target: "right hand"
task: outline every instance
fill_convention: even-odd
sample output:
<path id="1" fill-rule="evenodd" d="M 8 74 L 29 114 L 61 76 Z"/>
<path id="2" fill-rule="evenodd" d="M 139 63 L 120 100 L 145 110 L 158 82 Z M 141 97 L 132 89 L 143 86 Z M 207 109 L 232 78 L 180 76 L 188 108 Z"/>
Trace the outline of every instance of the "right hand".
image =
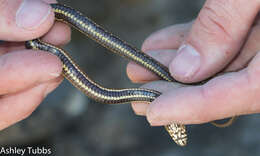
<path id="1" fill-rule="evenodd" d="M 225 71 L 230 72 L 213 78 L 205 84 L 200 86 L 192 86 L 176 88 L 173 83 L 165 82 L 150 82 L 143 87 L 161 91 L 162 95 L 153 101 L 150 105 L 137 103 L 132 105 L 135 112 L 140 115 L 146 115 L 151 125 L 165 125 L 173 122 L 187 124 L 196 124 L 203 123 L 238 115 L 260 113 L 260 52 L 259 39 L 260 34 L 259 19 L 257 15 L 260 8 L 260 0 L 247 1 L 243 0 L 207 0 L 195 21 L 187 24 L 172 26 L 155 33 L 146 40 L 143 45 L 143 50 L 165 65 L 168 66 L 173 77 L 179 81 L 188 83 L 200 81 L 212 76 L 221 71 Z M 130 62 L 127 70 L 130 78 L 135 82 L 146 82 L 159 79 L 154 74 Z M 176 49 L 180 48 L 176 53 Z"/>

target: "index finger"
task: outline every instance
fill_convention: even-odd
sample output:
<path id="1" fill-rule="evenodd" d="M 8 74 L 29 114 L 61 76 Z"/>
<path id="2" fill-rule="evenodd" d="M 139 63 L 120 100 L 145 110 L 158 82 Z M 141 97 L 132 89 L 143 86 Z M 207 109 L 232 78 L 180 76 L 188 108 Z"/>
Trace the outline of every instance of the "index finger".
<path id="1" fill-rule="evenodd" d="M 36 84 L 44 82 L 49 80 L 54 79 L 60 75 L 62 71 L 62 64 L 59 59 L 55 56 L 45 52 L 37 51 L 37 52 L 30 50 L 22 50 L 14 52 L 5 54 L 0 57 L 0 95 L 4 95 L 5 94 L 18 92 L 27 88 L 30 88 L 36 85 Z"/>
<path id="2" fill-rule="evenodd" d="M 163 92 L 163 94 L 152 102 L 148 107 L 146 111 L 147 118 L 151 125 L 165 125 L 174 122 L 186 124 L 197 124 L 239 115 L 255 113 L 260 112 L 260 79 L 259 81 L 260 73 L 259 69 L 260 55 L 258 54 L 246 69 L 238 72 L 228 73 L 214 78 L 204 85 L 198 86 L 189 86 L 181 88 L 175 88 L 168 82 L 168 88 L 161 88 L 152 85 L 148 86 L 152 89 L 158 90 Z"/>

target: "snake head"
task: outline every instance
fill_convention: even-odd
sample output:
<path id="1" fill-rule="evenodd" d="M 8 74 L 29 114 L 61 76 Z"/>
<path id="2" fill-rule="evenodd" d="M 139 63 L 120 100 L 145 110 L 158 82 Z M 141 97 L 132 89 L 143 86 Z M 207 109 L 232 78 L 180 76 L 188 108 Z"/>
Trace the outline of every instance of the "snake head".
<path id="1" fill-rule="evenodd" d="M 186 129 L 184 125 L 180 124 L 172 123 L 174 124 L 166 125 L 165 127 L 169 134 L 177 145 L 182 146 L 186 146 L 187 144 L 187 138 Z"/>

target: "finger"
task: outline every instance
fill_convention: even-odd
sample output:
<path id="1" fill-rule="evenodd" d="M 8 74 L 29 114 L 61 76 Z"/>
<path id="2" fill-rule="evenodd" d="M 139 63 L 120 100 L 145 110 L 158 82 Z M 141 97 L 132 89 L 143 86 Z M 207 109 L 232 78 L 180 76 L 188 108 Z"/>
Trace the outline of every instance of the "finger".
<path id="1" fill-rule="evenodd" d="M 210 81 L 204 85 L 200 86 L 186 87 L 178 89 L 172 89 L 168 91 L 163 94 L 157 99 L 149 105 L 147 112 L 147 117 L 149 122 L 153 125 L 164 125 L 173 122 L 188 124 L 195 124 L 202 123 L 225 118 L 238 115 L 255 113 L 260 111 L 260 79 L 259 81 L 260 73 L 259 67 L 260 65 L 260 54 L 258 54 L 246 69 L 239 72 L 230 73 L 215 78 Z"/>
<path id="2" fill-rule="evenodd" d="M 186 86 L 185 85 L 178 83 L 171 82 L 171 83 L 164 81 L 155 81 L 151 83 L 148 83 L 142 86 L 141 88 L 142 88 L 152 89 L 158 91 L 162 93 L 166 92 L 172 89 L 176 89 L 182 87 Z M 136 115 L 142 115 L 142 116 L 146 115 L 147 109 L 149 104 L 141 102 L 132 102 L 131 105 Z"/>
<path id="3" fill-rule="evenodd" d="M 25 49 L 24 42 L 2 42 L 4 43 L 0 44 L 0 56 L 7 53 L 7 52 L 21 50 L 21 49 Z"/>
<path id="4" fill-rule="evenodd" d="M 70 28 L 59 22 L 57 23 L 55 23 L 53 28 L 44 36 L 42 40 L 48 43 L 50 43 L 57 46 L 62 46 L 66 44 L 70 41 L 70 37 L 71 31 L 70 33 Z M 20 50 L 21 50 L 25 49 L 24 42 L 10 42 L 4 41 L 0 46 L 0 56 L 9 52 Z"/>
<path id="5" fill-rule="evenodd" d="M 70 40 L 71 33 L 70 28 L 66 25 L 60 22 L 56 22 L 51 29 L 42 39 L 44 41 L 52 44 L 57 46 L 61 46 L 67 44 Z M 0 55 L 2 55 L 8 52 L 20 50 L 25 49 L 24 42 L 8 42 L 6 41 L 1 44 L 0 45 Z"/>
<path id="6" fill-rule="evenodd" d="M 18 0 L 2 0 L 0 4 L 0 13 L 1 17 L 0 22 L 0 40 L 13 41 L 23 41 L 31 39 L 40 37 L 41 36 L 49 30 L 52 25 L 54 21 L 54 14 L 52 11 L 51 7 L 46 3 L 40 0 L 22 0 L 24 1 Z"/>
<path id="7" fill-rule="evenodd" d="M 149 104 L 136 102 L 132 102 L 131 105 L 135 114 L 141 116 L 145 116 L 146 115 L 146 111 L 148 107 Z"/>
<path id="8" fill-rule="evenodd" d="M 66 44 L 69 43 L 69 42 L 71 38 L 71 34 L 70 27 L 66 25 L 63 23 L 59 22 L 55 22 L 55 23 L 51 29 L 42 39 L 44 41 L 48 43 L 52 43 L 54 45 L 61 46 Z"/>
<path id="9" fill-rule="evenodd" d="M 61 77 L 60 77 L 36 86 L 34 86 L 34 87 L 18 93 L 10 95 L 5 96 L 0 99 L 0 130 L 1 130 L 29 116 L 36 108 L 46 96 L 47 94 L 53 90 L 59 85 L 63 78 Z"/>
<path id="10" fill-rule="evenodd" d="M 177 57 L 172 61 L 169 67 L 173 77 L 180 81 L 187 82 L 187 83 L 192 82 L 200 81 L 213 75 L 222 69 L 232 60 L 239 50 L 259 10 L 259 1 L 250 1 L 239 0 L 235 1 L 225 0 L 207 0 L 194 23 L 188 36 L 187 35 L 186 43 L 179 49 Z"/>
<path id="11" fill-rule="evenodd" d="M 159 77 L 150 71 L 149 71 L 143 67 L 140 66 L 132 62 L 130 62 L 127 66 L 127 74 L 131 81 L 135 82 L 136 83 L 142 83 L 156 80 L 160 79 Z M 176 50 L 158 50 L 154 51 L 150 51 L 146 53 L 160 62 L 167 67 L 171 61 L 176 55 Z"/>
<path id="12" fill-rule="evenodd" d="M 71 31 L 69 26 L 68 25 L 61 22 L 56 21 L 49 32 L 41 39 L 44 41 L 50 43 L 54 44 L 52 45 L 62 46 L 68 43 L 70 43 L 69 42 L 71 38 Z M 42 0 L 45 2 L 49 4 L 53 3 L 57 3 L 57 1 L 55 0 Z"/>
<path id="13" fill-rule="evenodd" d="M 193 22 L 194 21 L 187 23 L 183 24 L 179 24 L 167 27 L 152 34 L 145 40 L 142 46 L 142 50 L 146 52 L 147 51 L 162 49 L 178 49 L 181 44 L 182 44 L 190 29 Z"/>
<path id="14" fill-rule="evenodd" d="M 241 51 L 237 57 L 235 59 L 225 70 L 226 71 L 236 71 L 242 69 L 248 65 L 248 64 L 251 60 L 256 54 L 259 50 L 260 52 L 260 46 L 258 43 L 258 42 L 260 39 L 260 25 L 258 24 L 254 26 L 253 26 L 251 31 L 250 32 L 248 36 L 248 38 Z"/>
<path id="15" fill-rule="evenodd" d="M 0 57 L 0 76 L 1 74 L 0 81 L 0 95 L 17 92 L 22 90 L 36 85 L 36 84 L 44 82 L 53 79 L 57 77 L 61 74 L 62 70 L 62 64 L 59 59 L 55 56 L 45 52 L 28 50 L 22 50 L 24 51 L 19 51 L 5 54 Z"/>
<path id="16" fill-rule="evenodd" d="M 185 36 L 186 36 L 191 26 L 192 22 L 188 23 L 182 24 L 180 24 L 168 27 L 158 31 L 150 35 L 144 42 L 142 48 L 142 50 L 150 55 L 166 66 L 168 67 L 169 64 L 171 60 L 175 55 L 175 50 L 173 49 L 177 49 L 183 41 Z M 160 78 L 151 72 L 144 68 L 134 63 L 135 62 L 130 62 L 127 67 L 127 73 L 129 77 L 133 82 L 138 83 L 142 83 L 160 79 Z M 168 54 L 168 53 L 172 53 L 173 54 Z"/>

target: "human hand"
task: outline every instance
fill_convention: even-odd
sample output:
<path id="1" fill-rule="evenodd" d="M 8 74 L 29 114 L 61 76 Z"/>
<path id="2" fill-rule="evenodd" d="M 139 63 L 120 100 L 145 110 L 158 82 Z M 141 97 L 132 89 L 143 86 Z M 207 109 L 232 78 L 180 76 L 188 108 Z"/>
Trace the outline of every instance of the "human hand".
<path id="1" fill-rule="evenodd" d="M 0 44 L 0 119 L 0 129 L 3 129 L 25 118 L 30 115 L 46 96 L 46 95 L 57 87 L 63 79 L 60 75 L 62 71 L 62 64 L 57 57 L 48 53 L 40 51 L 36 52 L 31 50 L 26 50 L 24 46 L 24 41 L 40 37 L 44 35 L 43 40 L 59 46 L 68 43 L 70 39 L 70 28 L 67 26 L 59 22 L 54 22 L 54 14 L 51 10 L 51 7 L 46 3 L 56 3 L 56 0 L 0 0 L 0 13 L 1 17 L 0 22 L 0 40 L 4 40 L 4 42 Z"/>
<path id="2" fill-rule="evenodd" d="M 158 90 L 164 93 L 149 105 L 140 103 L 133 103 L 132 106 L 137 115 L 146 115 L 150 124 L 155 126 L 164 125 L 174 122 L 186 124 L 196 124 L 243 114 L 260 113 L 260 53 L 258 53 L 260 47 L 257 42 L 260 38 L 260 31 L 259 20 L 257 16 L 259 10 L 260 2 L 255 0 L 251 1 L 238 0 L 234 1 L 230 0 L 207 0 L 197 19 L 193 22 L 169 27 L 155 33 L 148 37 L 144 43 L 142 49 L 156 59 L 168 67 L 173 77 L 180 81 L 188 83 L 200 81 L 212 76 L 221 71 L 230 72 L 212 79 L 204 85 L 196 86 L 176 87 L 172 83 L 159 81 L 146 84 L 142 87 Z M 148 82 L 160 79 L 153 74 L 133 63 L 130 63 L 127 68 L 127 72 L 130 78 L 134 82 Z M 174 51 L 179 47 L 178 53 Z"/>

